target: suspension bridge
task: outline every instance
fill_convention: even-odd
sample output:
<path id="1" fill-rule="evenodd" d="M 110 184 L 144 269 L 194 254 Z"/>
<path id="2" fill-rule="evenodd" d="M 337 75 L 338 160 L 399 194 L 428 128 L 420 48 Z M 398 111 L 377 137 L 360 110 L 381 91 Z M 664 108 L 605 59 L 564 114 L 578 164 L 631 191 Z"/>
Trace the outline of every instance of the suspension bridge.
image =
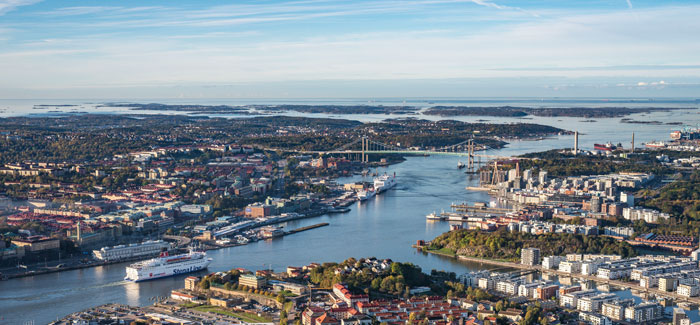
<path id="1" fill-rule="evenodd" d="M 452 145 L 436 148 L 429 149 L 411 148 L 402 147 L 398 145 L 392 145 L 373 140 L 367 137 L 362 137 L 335 149 L 327 150 L 323 151 L 319 150 L 300 150 L 295 152 L 306 154 L 313 154 L 326 155 L 330 154 L 353 155 L 357 155 L 362 162 L 368 162 L 370 154 L 396 154 L 419 155 L 442 155 L 461 156 L 467 158 L 466 167 L 471 170 L 475 165 L 475 158 L 490 160 L 508 160 L 523 159 L 525 158 L 499 155 L 494 155 L 483 153 L 476 153 L 476 151 L 486 151 L 494 148 L 484 145 L 480 145 L 475 143 L 474 139 L 469 139 Z"/>

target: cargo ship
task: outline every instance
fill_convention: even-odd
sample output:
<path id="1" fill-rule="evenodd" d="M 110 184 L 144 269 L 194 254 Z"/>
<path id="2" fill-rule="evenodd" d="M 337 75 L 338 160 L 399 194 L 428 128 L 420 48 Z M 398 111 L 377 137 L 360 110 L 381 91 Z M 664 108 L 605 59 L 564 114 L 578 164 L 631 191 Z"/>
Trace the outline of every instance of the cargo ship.
<path id="1" fill-rule="evenodd" d="M 664 148 L 666 147 L 666 143 L 663 141 L 656 141 L 652 142 L 650 142 L 643 144 L 648 148 Z"/>
<path id="2" fill-rule="evenodd" d="M 123 280 L 137 282 L 172 276 L 180 274 L 184 274 L 206 269 L 213 259 L 207 257 L 205 252 L 190 251 L 190 253 L 171 256 L 166 252 L 161 253 L 160 257 L 134 263 L 126 267 L 126 276 Z"/>
<path id="3" fill-rule="evenodd" d="M 615 150 L 622 149 L 622 144 L 614 145 L 613 144 L 609 142 L 605 144 L 594 144 L 594 148 L 595 150 L 604 151 L 611 151 Z"/>
<path id="4" fill-rule="evenodd" d="M 374 189 L 376 192 L 378 194 L 383 192 L 394 187 L 396 185 L 395 174 L 393 176 L 389 176 L 385 174 L 376 178 L 374 178 Z"/>

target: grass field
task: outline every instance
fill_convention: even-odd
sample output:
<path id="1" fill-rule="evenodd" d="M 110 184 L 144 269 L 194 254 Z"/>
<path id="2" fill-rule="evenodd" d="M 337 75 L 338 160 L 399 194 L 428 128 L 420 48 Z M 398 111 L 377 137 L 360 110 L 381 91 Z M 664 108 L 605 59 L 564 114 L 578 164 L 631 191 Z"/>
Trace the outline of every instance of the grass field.
<path id="1" fill-rule="evenodd" d="M 203 306 L 195 307 L 194 310 L 205 312 L 215 313 L 219 314 L 226 315 L 238 318 L 246 322 L 253 323 L 257 323 L 270 322 L 272 321 L 268 319 L 251 313 L 237 312 L 230 311 L 218 306 L 205 305 Z"/>

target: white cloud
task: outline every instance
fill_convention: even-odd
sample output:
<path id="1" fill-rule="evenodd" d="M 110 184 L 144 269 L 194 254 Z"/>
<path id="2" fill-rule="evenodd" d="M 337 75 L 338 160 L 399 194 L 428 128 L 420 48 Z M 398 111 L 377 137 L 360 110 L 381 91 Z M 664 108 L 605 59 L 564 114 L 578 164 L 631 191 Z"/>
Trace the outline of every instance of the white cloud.
<path id="1" fill-rule="evenodd" d="M 0 0 L 0 15 L 2 15 L 17 8 L 18 7 L 22 6 L 31 5 L 41 1 L 42 0 Z"/>
<path id="2" fill-rule="evenodd" d="M 496 9 L 503 10 L 512 10 L 524 12 L 533 16 L 538 17 L 539 17 L 539 15 L 533 12 L 528 11 L 523 9 L 519 7 L 514 7 L 502 5 L 497 4 L 489 0 L 467 0 L 470 2 L 474 3 L 478 5 Z"/>
<path id="3" fill-rule="evenodd" d="M 613 78 L 610 84 L 618 84 L 618 78 L 625 78 L 624 87 L 674 86 L 660 81 L 637 85 L 638 80 L 675 80 L 680 75 L 700 79 L 700 62 L 695 54 L 700 50 L 700 43 L 687 41 L 695 38 L 694 31 L 700 30 L 700 23 L 696 18 L 700 12 L 700 6 L 636 9 L 633 16 L 628 10 L 600 13 L 561 12 L 556 16 L 482 28 L 475 31 L 430 29 L 423 25 L 412 31 L 387 29 L 380 32 L 332 33 L 302 37 L 265 34 L 264 28 L 254 32 L 236 29 L 212 29 L 204 27 L 260 23 L 267 19 L 286 20 L 313 19 L 325 15 L 354 15 L 359 10 L 388 10 L 399 3 L 355 9 L 333 4 L 333 10 L 317 12 L 309 9 L 299 12 L 288 9 L 238 7 L 211 18 L 218 10 L 203 10 L 192 13 L 186 20 L 173 19 L 180 14 L 164 9 L 152 20 L 142 20 L 148 26 L 167 26 L 171 24 L 203 27 L 185 35 L 180 29 L 165 35 L 140 34 L 135 32 L 97 37 L 93 34 L 71 39 L 50 39 L 26 44 L 18 48 L 0 50 L 0 70 L 6 78 L 0 78 L 0 87 L 19 87 L 36 88 L 141 85 L 145 86 L 164 85 L 256 83 L 301 80 L 365 80 L 487 78 Z M 575 82 L 557 84 L 550 89 L 567 90 L 576 86 Z M 272 15 L 244 16 L 260 11 L 275 11 Z M 677 69 L 654 68 L 670 63 L 677 64 Z M 259 36 L 241 41 L 230 37 Z M 106 21 L 113 24 L 126 24 L 122 21 Z M 421 7 L 426 2 L 414 2 Z"/>

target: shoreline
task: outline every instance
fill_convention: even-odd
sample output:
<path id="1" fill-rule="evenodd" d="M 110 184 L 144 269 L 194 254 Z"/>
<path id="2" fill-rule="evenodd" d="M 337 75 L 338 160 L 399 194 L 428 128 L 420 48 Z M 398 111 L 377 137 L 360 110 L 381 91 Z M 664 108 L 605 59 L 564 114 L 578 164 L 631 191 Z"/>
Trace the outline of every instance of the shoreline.
<path id="1" fill-rule="evenodd" d="M 124 259 L 116 261 L 95 261 L 90 263 L 78 265 L 68 266 L 60 268 L 50 269 L 38 271 L 33 271 L 32 273 L 10 274 L 4 274 L 0 280 L 1 281 L 9 281 L 9 280 L 48 274 L 89 268 L 136 261 L 148 259 L 143 257 L 136 257 L 134 258 Z M 278 222 L 266 223 L 260 227 L 292 221 L 317 217 L 333 214 L 347 212 L 344 208 L 342 211 L 334 210 L 315 211 L 307 215 L 296 217 Z M 299 228 L 287 232 L 282 236 L 290 235 L 301 232 L 323 227 L 330 225 L 327 223 L 321 223 Z M 235 243 L 233 244 L 218 246 L 211 246 L 207 245 L 205 251 L 217 250 L 247 245 L 249 243 L 241 244 Z M 261 240 L 273 239 L 271 238 L 266 238 Z"/>

